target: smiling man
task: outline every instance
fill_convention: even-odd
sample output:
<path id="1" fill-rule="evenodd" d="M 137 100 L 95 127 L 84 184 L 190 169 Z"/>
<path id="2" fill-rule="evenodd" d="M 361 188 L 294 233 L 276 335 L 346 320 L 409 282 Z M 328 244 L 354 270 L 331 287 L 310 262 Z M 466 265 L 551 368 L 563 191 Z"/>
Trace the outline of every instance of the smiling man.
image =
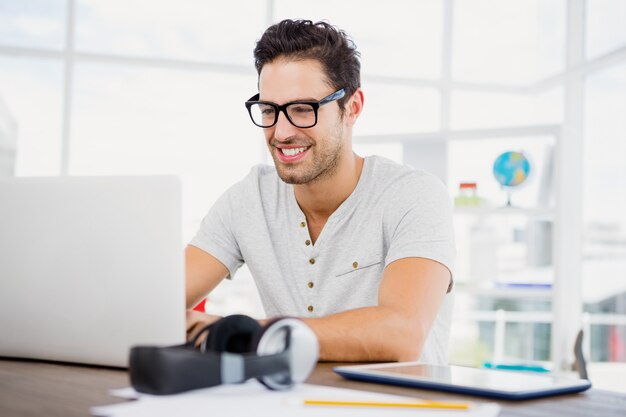
<path id="1" fill-rule="evenodd" d="M 356 47 L 344 32 L 324 22 L 284 20 L 266 30 L 254 49 L 259 91 L 245 103 L 252 122 L 262 130 L 275 166 L 255 166 L 247 177 L 226 191 L 210 210 L 186 252 L 187 282 L 187 305 L 190 309 L 225 278 L 231 278 L 244 262 L 253 274 L 267 317 L 293 316 L 302 318 L 314 331 L 320 341 L 320 359 L 332 361 L 374 361 L 419 360 L 440 364 L 447 362 L 447 342 L 449 330 L 454 249 L 451 208 L 444 184 L 432 175 L 376 156 L 362 158 L 352 151 L 352 132 L 364 106 L 364 95 L 360 87 L 360 61 Z M 217 317 L 189 310 L 186 319 L 190 338 Z"/>

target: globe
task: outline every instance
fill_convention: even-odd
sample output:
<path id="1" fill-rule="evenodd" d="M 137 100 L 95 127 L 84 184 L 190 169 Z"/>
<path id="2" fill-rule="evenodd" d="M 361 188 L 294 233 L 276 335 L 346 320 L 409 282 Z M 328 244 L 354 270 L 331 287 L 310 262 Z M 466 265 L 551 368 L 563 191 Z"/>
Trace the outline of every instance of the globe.
<path id="1" fill-rule="evenodd" d="M 522 152 L 516 151 L 508 151 L 499 155 L 496 159 L 493 166 L 493 173 L 496 179 L 501 185 L 507 189 L 507 206 L 511 206 L 510 192 L 512 188 L 520 185 L 526 181 L 530 173 L 531 169 L 530 163 L 526 156 Z"/>

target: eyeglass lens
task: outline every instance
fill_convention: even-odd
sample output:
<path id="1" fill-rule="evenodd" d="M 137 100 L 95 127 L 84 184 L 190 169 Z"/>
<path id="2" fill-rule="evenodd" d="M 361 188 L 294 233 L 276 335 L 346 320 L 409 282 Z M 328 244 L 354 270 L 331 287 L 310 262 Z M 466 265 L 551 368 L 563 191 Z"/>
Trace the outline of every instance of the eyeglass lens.
<path id="1" fill-rule="evenodd" d="M 316 113 L 314 108 L 310 104 L 298 103 L 287 105 L 286 112 L 288 117 L 293 124 L 298 127 L 310 127 L 316 124 Z M 263 103 L 255 103 L 250 108 L 250 113 L 255 123 L 260 126 L 265 127 L 273 126 L 277 118 L 277 108 L 271 105 Z"/>

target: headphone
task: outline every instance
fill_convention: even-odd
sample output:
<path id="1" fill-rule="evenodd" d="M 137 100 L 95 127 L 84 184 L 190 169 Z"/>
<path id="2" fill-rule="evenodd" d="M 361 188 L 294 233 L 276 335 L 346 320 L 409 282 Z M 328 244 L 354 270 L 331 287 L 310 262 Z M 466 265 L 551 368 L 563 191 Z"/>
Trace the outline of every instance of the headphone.
<path id="1" fill-rule="evenodd" d="M 159 395 L 172 394 L 199 388 L 203 388 L 226 384 L 242 383 L 251 378 L 256 378 L 269 389 L 276 390 L 287 389 L 307 378 L 315 367 L 319 356 L 319 344 L 316 336 L 308 325 L 296 318 L 281 318 L 274 320 L 263 326 L 249 316 L 241 315 L 232 315 L 223 318 L 207 326 L 186 344 L 166 347 L 146 346 L 136 346 L 130 349 L 129 370 L 131 384 L 137 392 Z M 196 345 L 200 337 L 208 332 L 198 349 Z"/>

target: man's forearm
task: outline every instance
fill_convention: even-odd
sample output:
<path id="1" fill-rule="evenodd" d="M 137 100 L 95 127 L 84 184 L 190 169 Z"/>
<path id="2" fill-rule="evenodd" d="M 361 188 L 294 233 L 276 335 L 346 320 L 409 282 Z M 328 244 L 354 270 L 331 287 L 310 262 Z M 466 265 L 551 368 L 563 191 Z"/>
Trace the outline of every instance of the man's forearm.
<path id="1" fill-rule="evenodd" d="M 320 343 L 320 360 L 325 361 L 365 362 L 370 361 L 400 361 L 417 360 L 428 332 L 428 328 L 400 310 L 390 307 L 377 306 L 354 309 L 324 317 L 303 320 L 315 331 Z"/>

